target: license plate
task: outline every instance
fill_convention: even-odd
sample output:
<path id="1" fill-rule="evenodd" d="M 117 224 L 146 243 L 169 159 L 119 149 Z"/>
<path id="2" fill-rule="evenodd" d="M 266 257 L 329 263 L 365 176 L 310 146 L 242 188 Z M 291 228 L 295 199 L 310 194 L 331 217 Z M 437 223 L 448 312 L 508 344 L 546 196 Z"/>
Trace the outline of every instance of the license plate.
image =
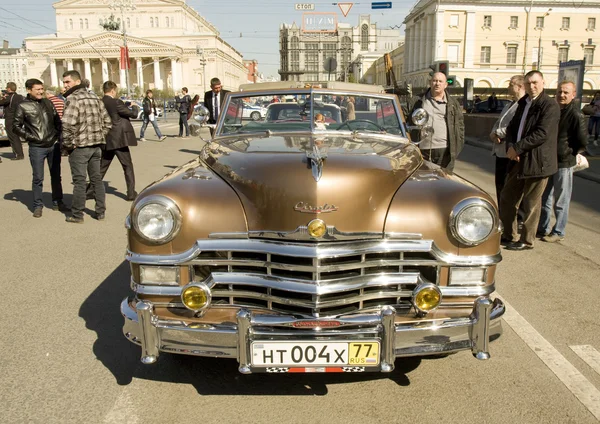
<path id="1" fill-rule="evenodd" d="M 375 366 L 379 365 L 380 347 L 379 341 L 349 342 L 260 342 L 252 342 L 251 347 L 252 366 L 300 366 L 323 365 L 343 366 L 350 365 Z"/>

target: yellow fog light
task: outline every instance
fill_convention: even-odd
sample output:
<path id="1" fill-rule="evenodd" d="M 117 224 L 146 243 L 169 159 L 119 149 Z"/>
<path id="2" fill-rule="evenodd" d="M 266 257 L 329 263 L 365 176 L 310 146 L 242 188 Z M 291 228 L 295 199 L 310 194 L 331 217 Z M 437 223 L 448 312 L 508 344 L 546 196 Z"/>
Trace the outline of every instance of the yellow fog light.
<path id="1" fill-rule="evenodd" d="M 326 233 L 327 229 L 325 222 L 319 219 L 315 219 L 311 221 L 310 221 L 308 225 L 308 232 L 311 237 L 321 237 Z"/>
<path id="2" fill-rule="evenodd" d="M 429 283 L 425 284 L 421 284 L 414 289 L 412 297 L 413 305 L 421 312 L 427 313 L 437 308 L 441 302 L 442 297 L 440 289 L 436 285 Z"/>
<path id="3" fill-rule="evenodd" d="M 195 283 L 184 288 L 181 296 L 183 304 L 189 309 L 195 311 L 201 311 L 207 308 L 211 301 L 211 296 L 209 288 L 205 285 L 200 283 Z"/>

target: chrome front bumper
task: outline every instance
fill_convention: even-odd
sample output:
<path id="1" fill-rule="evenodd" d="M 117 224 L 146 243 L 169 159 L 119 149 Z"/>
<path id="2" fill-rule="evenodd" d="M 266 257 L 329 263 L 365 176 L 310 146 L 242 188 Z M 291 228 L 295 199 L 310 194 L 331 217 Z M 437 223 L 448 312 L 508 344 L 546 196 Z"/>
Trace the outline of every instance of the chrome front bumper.
<path id="1" fill-rule="evenodd" d="M 257 372 L 285 372 L 284 368 L 253 367 L 250 360 L 250 344 L 254 341 L 279 340 L 327 341 L 377 339 L 381 341 L 381 364 L 376 367 L 346 367 L 356 371 L 371 371 L 392 372 L 396 358 L 401 357 L 440 354 L 470 349 L 477 359 L 489 359 L 489 342 L 499 337 L 502 332 L 500 317 L 505 313 L 505 307 L 501 300 L 481 297 L 475 301 L 473 311 L 469 317 L 438 320 L 404 324 L 395 322 L 396 310 L 388 305 L 378 313 L 355 315 L 333 319 L 339 323 L 339 327 L 314 329 L 296 329 L 292 324 L 301 321 L 289 316 L 259 315 L 242 308 L 237 314 L 237 323 L 226 323 L 218 325 L 205 324 L 190 326 L 180 321 L 162 320 L 155 314 L 153 305 L 146 301 L 139 301 L 133 309 L 127 297 L 121 304 L 121 312 L 124 317 L 123 334 L 131 341 L 142 346 L 141 362 L 148 364 L 156 362 L 160 352 L 165 352 L 212 357 L 236 358 L 239 363 L 239 371 L 246 374 Z M 325 372 L 330 370 L 325 368 L 307 368 L 306 372 L 320 371 Z M 309 320 L 314 323 L 317 319 Z"/>

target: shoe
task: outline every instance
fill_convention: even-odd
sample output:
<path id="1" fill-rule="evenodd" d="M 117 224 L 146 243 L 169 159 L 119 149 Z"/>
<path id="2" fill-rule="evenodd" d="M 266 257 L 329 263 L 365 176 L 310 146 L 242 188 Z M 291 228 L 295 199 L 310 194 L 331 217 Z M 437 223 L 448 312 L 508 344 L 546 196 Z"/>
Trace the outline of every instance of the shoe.
<path id="1" fill-rule="evenodd" d="M 550 234 L 545 232 L 539 231 L 537 232 L 536 233 L 536 238 L 542 239 Z"/>
<path id="2" fill-rule="evenodd" d="M 514 242 L 510 239 L 506 239 L 508 238 L 501 237 L 501 241 L 500 244 L 504 246 L 506 246 L 513 243 Z"/>
<path id="3" fill-rule="evenodd" d="M 19 160 L 24 160 L 24 156 L 15 156 L 11 158 L 10 159 L 14 161 Z"/>
<path id="4" fill-rule="evenodd" d="M 506 246 L 507 251 L 508 250 L 517 251 L 532 250 L 533 246 L 523 242 L 513 242 Z"/>
<path id="5" fill-rule="evenodd" d="M 67 206 L 66 206 L 62 200 L 58 201 L 53 201 L 53 210 L 56 211 L 63 211 L 63 212 L 68 210 Z"/>
<path id="6" fill-rule="evenodd" d="M 542 239 L 542 241 L 550 243 L 553 243 L 558 242 L 564 240 L 564 236 L 561 236 L 555 233 L 547 235 L 545 235 Z"/>
<path id="7" fill-rule="evenodd" d="M 103 221 L 105 218 L 105 213 L 97 213 L 96 215 L 96 219 L 99 221 Z"/>
<path id="8" fill-rule="evenodd" d="M 126 198 L 127 201 L 133 201 L 137 198 L 138 194 L 137 192 L 134 192 L 133 195 L 128 195 Z"/>
<path id="9" fill-rule="evenodd" d="M 187 135 L 180 138 L 186 139 L 189 139 L 190 137 L 191 136 Z"/>
<path id="10" fill-rule="evenodd" d="M 34 209 L 33 216 L 34 218 L 38 218 L 42 217 L 42 213 L 43 209 L 42 207 L 39 207 Z"/>
<path id="11" fill-rule="evenodd" d="M 142 142 L 146 142 L 146 139 L 142 137 L 143 138 L 139 138 L 139 141 Z"/>
<path id="12" fill-rule="evenodd" d="M 164 141 L 167 137 L 168 136 L 164 136 L 164 135 L 160 137 L 159 140 L 160 142 Z"/>
<path id="13" fill-rule="evenodd" d="M 71 223 L 83 224 L 84 223 L 84 219 L 82 218 L 78 218 L 73 216 L 69 216 L 66 218 L 66 222 Z"/>

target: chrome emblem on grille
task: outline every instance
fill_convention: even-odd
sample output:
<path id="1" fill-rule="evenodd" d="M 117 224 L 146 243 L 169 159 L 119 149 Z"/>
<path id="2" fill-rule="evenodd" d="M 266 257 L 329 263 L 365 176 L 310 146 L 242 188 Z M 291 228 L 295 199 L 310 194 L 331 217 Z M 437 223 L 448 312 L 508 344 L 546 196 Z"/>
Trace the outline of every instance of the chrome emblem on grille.
<path id="1" fill-rule="evenodd" d="M 307 203 L 303 202 L 299 202 L 294 206 L 294 210 L 299 212 L 306 213 L 312 213 L 316 214 L 333 212 L 338 210 L 338 207 L 334 205 L 325 204 L 321 206 L 313 206 Z"/>
<path id="2" fill-rule="evenodd" d="M 319 328 L 334 327 L 338 327 L 342 324 L 338 321 L 329 320 L 325 321 L 302 321 L 292 322 L 292 326 L 296 328 Z"/>

